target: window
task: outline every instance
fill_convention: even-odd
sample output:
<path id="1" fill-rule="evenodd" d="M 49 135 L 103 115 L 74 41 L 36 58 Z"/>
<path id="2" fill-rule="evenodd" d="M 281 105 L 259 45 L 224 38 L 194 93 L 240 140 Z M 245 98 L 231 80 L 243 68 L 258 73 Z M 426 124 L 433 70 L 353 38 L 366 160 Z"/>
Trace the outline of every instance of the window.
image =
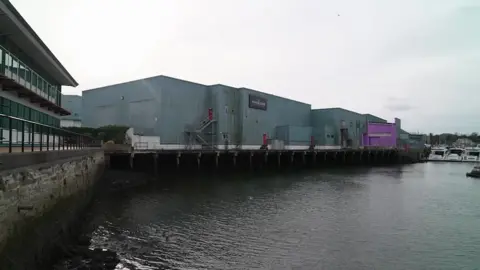
<path id="1" fill-rule="evenodd" d="M 5 55 L 5 61 L 4 63 L 6 68 L 9 68 L 11 64 L 11 57 L 7 52 Z"/>
<path id="2" fill-rule="evenodd" d="M 48 95 L 49 89 L 49 85 L 46 81 L 42 79 L 43 83 L 43 92 Z"/>
<path id="3" fill-rule="evenodd" d="M 18 104 L 16 102 L 12 102 L 11 100 L 10 105 L 10 115 L 15 117 L 19 116 L 17 115 L 18 111 L 17 112 L 18 108 L 17 110 L 18 106 Z"/>
<path id="4" fill-rule="evenodd" d="M 40 115 L 39 119 L 39 123 L 44 124 L 45 124 L 46 120 L 45 118 L 45 114 L 41 113 L 39 113 L 39 117 Z"/>
<path id="5" fill-rule="evenodd" d="M 32 110 L 31 115 L 31 119 L 29 120 L 36 122 L 40 121 L 39 120 L 39 112 L 33 109 Z"/>
<path id="6" fill-rule="evenodd" d="M 25 118 L 24 115 L 25 106 L 21 104 L 18 104 L 17 111 L 17 116 L 21 118 Z"/>
<path id="7" fill-rule="evenodd" d="M 9 110 L 10 110 L 9 106 L 10 106 L 9 102 L 10 102 L 9 100 L 2 97 L 0 101 L 0 109 L 1 113 L 8 115 L 9 115 Z M 2 128 L 8 128 L 8 119 L 4 117 L 2 117 L 1 122 L 0 124 Z"/>
<path id="8" fill-rule="evenodd" d="M 10 100 L 7 99 L 2 97 L 1 100 L 1 108 L 0 108 L 2 113 L 5 114 L 9 115 L 10 113 Z"/>
<path id="9" fill-rule="evenodd" d="M 37 83 L 38 79 L 37 74 L 34 72 L 32 72 L 32 85 L 36 88 L 38 88 L 38 81 Z"/>
<path id="10" fill-rule="evenodd" d="M 50 97 L 55 98 L 56 94 L 56 90 L 55 86 L 52 85 L 51 88 L 50 93 Z"/>
<path id="11" fill-rule="evenodd" d="M 37 87 L 42 93 L 43 91 L 43 80 L 39 77 L 37 77 Z"/>
<path id="12" fill-rule="evenodd" d="M 26 75 L 25 80 L 30 83 L 31 81 L 31 77 L 32 73 L 30 69 L 26 67 L 25 66 L 25 71 Z"/>
<path id="13" fill-rule="evenodd" d="M 25 66 L 21 63 L 19 63 L 19 76 L 24 79 L 26 78 L 25 73 Z"/>
<path id="14" fill-rule="evenodd" d="M 10 100 L 6 98 L 0 97 L 0 113 L 28 120 L 42 124 L 56 127 L 60 127 L 60 119 L 55 116 L 50 115 L 36 110 L 27 106 Z M 21 130 L 24 123 L 23 121 L 14 119 L 12 122 L 12 128 L 14 129 Z M 9 128 L 9 118 L 0 118 L 0 128 Z M 25 128 L 26 130 L 30 129 L 30 125 L 25 123 Z M 37 125 L 35 128 L 35 132 L 38 132 L 40 128 Z"/>
<path id="15" fill-rule="evenodd" d="M 12 63 L 11 70 L 13 74 L 18 74 L 19 65 L 18 61 L 14 58 L 12 58 Z"/>
<path id="16" fill-rule="evenodd" d="M 5 65 L 4 72 L 10 71 L 11 61 L 12 60 L 10 55 L 7 52 L 5 55 L 5 63 L 4 63 Z"/>

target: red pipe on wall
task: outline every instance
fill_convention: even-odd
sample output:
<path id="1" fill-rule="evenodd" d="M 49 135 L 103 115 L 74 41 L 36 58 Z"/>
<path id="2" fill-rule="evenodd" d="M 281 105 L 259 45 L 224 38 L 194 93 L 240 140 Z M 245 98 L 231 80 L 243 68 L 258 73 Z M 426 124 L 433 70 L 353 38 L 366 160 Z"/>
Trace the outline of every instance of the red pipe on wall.
<path id="1" fill-rule="evenodd" d="M 208 110 L 208 118 L 210 121 L 213 120 L 213 110 L 214 109 L 210 108 Z"/>

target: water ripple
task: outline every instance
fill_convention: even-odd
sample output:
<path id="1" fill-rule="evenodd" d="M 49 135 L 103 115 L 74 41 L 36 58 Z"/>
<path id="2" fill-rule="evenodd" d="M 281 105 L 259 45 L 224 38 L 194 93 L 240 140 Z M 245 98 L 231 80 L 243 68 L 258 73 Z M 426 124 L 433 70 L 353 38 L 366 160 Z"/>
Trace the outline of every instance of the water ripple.
<path id="1" fill-rule="evenodd" d="M 179 182 L 169 189 L 151 188 L 133 192 L 120 201 L 108 204 L 112 209 L 97 212 L 103 221 L 93 233 L 93 246 L 117 251 L 124 265 L 137 269 L 459 269 L 464 268 L 473 269 L 480 264 L 478 253 L 480 242 L 479 226 L 480 184 L 464 177 L 467 166 L 460 164 L 442 166 L 438 164 L 419 164 L 405 167 L 342 170 L 242 179 L 199 179 L 195 184 Z"/>

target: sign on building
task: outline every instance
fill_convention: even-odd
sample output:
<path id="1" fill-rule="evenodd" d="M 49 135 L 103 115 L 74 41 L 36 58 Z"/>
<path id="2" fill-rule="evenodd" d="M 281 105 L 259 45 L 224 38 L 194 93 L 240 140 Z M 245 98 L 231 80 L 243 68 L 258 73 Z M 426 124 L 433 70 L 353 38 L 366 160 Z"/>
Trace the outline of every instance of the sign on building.
<path id="1" fill-rule="evenodd" d="M 267 111 L 267 99 L 265 99 L 265 98 L 249 94 L 249 108 L 261 110 Z"/>

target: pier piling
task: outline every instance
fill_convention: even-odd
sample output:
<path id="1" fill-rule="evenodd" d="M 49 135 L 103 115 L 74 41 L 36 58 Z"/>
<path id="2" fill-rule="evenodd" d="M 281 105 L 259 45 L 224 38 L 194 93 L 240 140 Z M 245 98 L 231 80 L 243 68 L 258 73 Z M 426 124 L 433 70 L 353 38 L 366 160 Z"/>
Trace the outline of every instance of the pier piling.
<path id="1" fill-rule="evenodd" d="M 151 172 L 156 176 L 165 172 L 174 171 L 181 172 L 196 171 L 225 171 L 264 170 L 268 169 L 277 170 L 292 168 L 309 168 L 339 166 L 360 165 L 370 166 L 419 162 L 421 155 L 416 153 L 409 153 L 399 149 L 338 149 L 336 150 L 299 150 L 256 150 L 200 151 L 187 150 L 165 151 L 135 151 L 128 153 L 105 153 L 107 165 L 114 169 L 125 169 L 147 171 Z"/>

